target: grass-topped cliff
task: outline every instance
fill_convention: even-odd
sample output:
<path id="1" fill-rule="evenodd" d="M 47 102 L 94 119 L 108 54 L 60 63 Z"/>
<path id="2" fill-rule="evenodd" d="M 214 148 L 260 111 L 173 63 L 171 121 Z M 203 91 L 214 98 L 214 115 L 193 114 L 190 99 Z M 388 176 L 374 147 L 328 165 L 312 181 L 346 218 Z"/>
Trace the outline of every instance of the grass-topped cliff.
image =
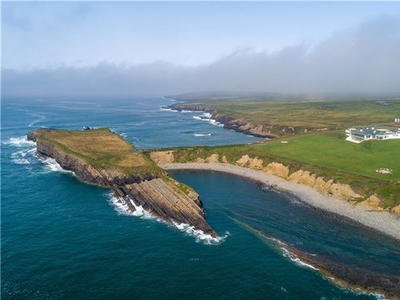
<path id="1" fill-rule="evenodd" d="M 353 126 L 374 126 L 393 127 L 397 125 L 393 123 L 395 118 L 400 118 L 400 98 L 394 98 L 383 101 L 379 99 L 347 100 L 306 99 L 286 100 L 227 100 L 221 101 L 200 99 L 176 104 L 177 109 L 205 108 L 214 113 L 214 117 L 232 129 L 242 126 L 244 130 L 238 130 L 246 132 L 246 126 L 256 128 L 260 132 L 267 134 L 278 136 L 284 136 L 295 135 L 313 132 L 319 132 L 343 129 Z M 226 121 L 231 120 L 230 124 Z M 226 119 L 222 118 L 223 115 Z"/>
<path id="2" fill-rule="evenodd" d="M 35 130 L 28 133 L 28 138 L 36 142 L 38 154 L 55 159 L 62 168 L 73 171 L 76 176 L 83 182 L 98 186 L 112 189 L 120 204 L 133 213 L 139 206 L 161 219 L 178 224 L 185 223 L 217 239 L 218 235 L 205 220 L 201 201 L 198 194 L 191 188 L 170 178 L 166 172 L 155 164 L 151 159 L 147 157 L 118 135 L 105 128 L 79 131 L 48 129 Z"/>
<path id="3" fill-rule="evenodd" d="M 283 143 L 281 138 L 261 144 L 217 146 L 211 147 L 207 146 L 187 147 L 166 149 L 162 151 L 149 153 L 156 162 L 167 163 L 203 162 L 208 163 L 227 163 L 273 172 L 267 165 L 277 163 L 284 165 L 286 170 L 277 170 L 274 174 L 291 181 L 307 184 L 320 176 L 326 183 L 332 179 L 332 183 L 336 183 L 349 185 L 354 192 L 361 196 L 353 199 L 359 203 L 374 195 L 383 201 L 378 205 L 384 208 L 391 208 L 400 205 L 400 157 L 398 153 L 400 146 L 400 140 L 378 141 L 370 141 L 366 144 L 355 144 L 327 135 L 316 134 L 292 137 Z M 325 191 L 322 187 L 320 192 L 326 192 L 339 198 L 348 196 L 330 190 L 330 185 Z M 300 170 L 309 172 L 314 178 L 295 178 Z M 391 169 L 392 174 L 382 174 L 375 171 L 384 168 Z M 244 159 L 247 155 L 249 159 Z M 312 186 L 316 182 L 311 182 Z"/>
<path id="4" fill-rule="evenodd" d="M 129 143 L 120 136 L 105 128 L 86 130 L 79 131 L 75 130 L 63 130 L 59 129 L 43 130 L 36 131 L 37 135 L 36 139 L 43 141 L 47 141 L 57 146 L 67 154 L 71 154 L 84 160 L 97 169 L 117 171 L 128 176 L 135 175 L 140 175 L 148 173 L 157 173 L 165 175 L 164 171 Z"/>

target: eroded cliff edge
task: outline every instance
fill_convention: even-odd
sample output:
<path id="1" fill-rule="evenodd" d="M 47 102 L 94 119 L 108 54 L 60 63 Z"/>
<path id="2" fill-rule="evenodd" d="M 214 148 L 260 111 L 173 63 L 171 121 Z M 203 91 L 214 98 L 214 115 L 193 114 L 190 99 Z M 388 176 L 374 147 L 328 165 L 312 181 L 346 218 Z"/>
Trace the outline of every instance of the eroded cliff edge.
<path id="1" fill-rule="evenodd" d="M 27 134 L 29 140 L 36 142 L 38 155 L 53 158 L 64 169 L 74 172 L 78 179 L 89 184 L 112 189 L 119 202 L 125 206 L 129 211 L 134 212 L 140 206 L 156 217 L 175 224 L 187 224 L 196 230 L 200 230 L 214 238 L 219 236 L 207 223 L 199 195 L 191 188 L 169 177 L 167 173 L 146 157 L 126 141 L 108 129 L 103 128 L 94 130 L 76 131 L 41 129 L 32 131 Z"/>
<path id="2" fill-rule="evenodd" d="M 319 176 L 309 171 L 300 169 L 291 171 L 288 166 L 278 162 L 265 162 L 262 158 L 256 157 L 252 157 L 247 154 L 241 154 L 239 159 L 233 159 L 215 152 L 207 156 L 202 155 L 201 149 L 193 149 L 181 152 L 174 150 L 155 151 L 149 152 L 149 156 L 159 165 L 164 165 L 176 163 L 188 163 L 192 162 L 197 163 L 213 164 L 217 163 L 230 164 L 251 169 L 263 171 L 265 173 L 279 177 L 289 182 L 309 186 L 318 192 L 323 195 L 329 195 L 340 200 L 344 200 L 372 211 L 389 211 L 396 214 L 400 213 L 400 205 L 384 207 L 384 200 L 375 194 L 369 195 L 359 194 L 348 184 L 342 183 Z M 272 189 L 276 187 L 271 186 Z"/>
<path id="3" fill-rule="evenodd" d="M 205 106 L 193 105 L 189 103 L 174 103 L 166 108 L 178 111 L 183 111 L 187 110 L 192 111 L 198 111 L 207 113 L 211 114 L 211 119 L 222 124 L 224 128 L 232 130 L 257 137 L 264 138 L 274 138 L 278 134 L 287 129 L 274 126 L 266 126 L 259 124 L 254 124 L 248 121 L 243 118 L 234 118 L 218 113 L 215 109 L 210 106 Z"/>

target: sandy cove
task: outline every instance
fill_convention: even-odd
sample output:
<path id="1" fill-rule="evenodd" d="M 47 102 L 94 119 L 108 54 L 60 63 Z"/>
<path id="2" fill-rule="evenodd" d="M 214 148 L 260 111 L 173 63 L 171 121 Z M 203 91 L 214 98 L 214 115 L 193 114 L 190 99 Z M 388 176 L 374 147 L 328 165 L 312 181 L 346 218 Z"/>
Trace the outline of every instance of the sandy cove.
<path id="1" fill-rule="evenodd" d="M 160 165 L 165 170 L 185 169 L 192 170 L 205 170 L 229 173 L 255 180 L 269 186 L 273 186 L 278 190 L 290 193 L 295 195 L 302 201 L 316 208 L 348 218 L 370 228 L 390 236 L 400 241 L 400 215 L 384 211 L 369 211 L 362 207 L 354 205 L 344 200 L 340 200 L 327 195 L 320 194 L 320 193 L 308 186 L 289 182 L 279 177 L 261 171 L 233 165 L 220 163 L 173 163 Z"/>

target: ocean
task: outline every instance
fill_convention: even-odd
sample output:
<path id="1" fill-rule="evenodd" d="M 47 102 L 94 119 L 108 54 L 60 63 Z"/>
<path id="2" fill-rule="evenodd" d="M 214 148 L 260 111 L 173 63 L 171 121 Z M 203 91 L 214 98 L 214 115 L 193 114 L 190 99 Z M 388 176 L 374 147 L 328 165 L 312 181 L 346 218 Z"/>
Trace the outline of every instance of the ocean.
<path id="1" fill-rule="evenodd" d="M 349 221 L 311 208 L 291 195 L 261 189 L 257 183 L 234 175 L 208 171 L 171 171 L 170 176 L 193 187 L 200 194 L 209 223 L 223 237 L 219 243 L 212 243 L 188 231 L 155 219 L 145 212 L 131 215 L 118 206 L 108 190 L 80 183 L 70 172 L 63 171 L 53 160 L 40 161 L 35 154 L 35 144 L 26 140 L 26 132 L 40 127 L 80 129 L 84 126 L 109 127 L 140 149 L 148 149 L 181 146 L 234 144 L 255 142 L 256 138 L 224 129 L 201 113 L 187 112 L 180 113 L 163 109 L 162 106 L 174 103 L 169 98 L 91 101 L 61 99 L 2 99 L 1 119 L 1 299 L 383 299 L 382 294 L 369 292 L 349 286 L 349 281 L 356 279 L 368 284 L 378 277 L 382 279 L 382 286 L 397 284 L 390 280 L 400 276 L 400 242 Z M 319 268 L 321 264 L 335 270 L 346 280 L 334 278 Z M 321 263 L 317 266 L 301 259 L 303 253 Z"/>

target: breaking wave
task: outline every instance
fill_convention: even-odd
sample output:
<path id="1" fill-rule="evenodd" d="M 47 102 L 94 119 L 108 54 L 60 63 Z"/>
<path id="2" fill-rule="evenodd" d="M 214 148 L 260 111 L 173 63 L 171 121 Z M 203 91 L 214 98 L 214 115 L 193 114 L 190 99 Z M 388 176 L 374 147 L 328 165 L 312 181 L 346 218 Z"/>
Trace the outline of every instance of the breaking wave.
<path id="1" fill-rule="evenodd" d="M 133 200 L 129 198 L 118 197 L 112 194 L 108 194 L 109 196 L 108 198 L 109 202 L 114 208 L 117 214 L 127 216 L 133 216 L 140 217 L 146 219 L 151 219 L 169 224 L 169 223 L 161 219 L 156 217 L 146 210 L 141 206 L 136 205 Z M 214 238 L 210 235 L 206 234 L 201 230 L 197 230 L 192 226 L 183 223 L 179 224 L 175 222 L 171 222 L 174 226 L 186 234 L 195 237 L 196 242 L 201 243 L 199 242 L 209 245 L 215 245 L 220 243 L 225 240 L 230 234 L 228 231 L 223 237 Z M 133 212 L 129 207 L 127 201 L 136 209 Z"/>
<path id="2" fill-rule="evenodd" d="M 36 143 L 32 141 L 29 141 L 26 136 L 23 136 L 19 137 L 12 137 L 7 141 L 3 143 L 5 145 L 9 145 L 16 148 L 21 149 L 11 154 L 11 159 L 14 164 L 26 165 L 31 163 L 30 159 L 35 151 L 35 147 Z"/>
<path id="3" fill-rule="evenodd" d="M 193 228 L 195 227 L 188 224 L 183 223 L 179 224 L 175 222 L 173 222 L 174 226 L 186 234 L 195 237 L 196 242 L 199 243 L 203 243 L 207 245 L 217 245 L 224 241 L 230 234 L 229 232 L 226 232 L 224 236 L 215 238 L 208 234 L 206 234 L 201 230 L 197 230 Z"/>
<path id="4" fill-rule="evenodd" d="M 51 172 L 56 172 L 69 173 L 74 174 L 72 171 L 63 169 L 57 162 L 54 158 L 39 156 L 36 157 L 44 164 L 46 169 Z"/>
<path id="5" fill-rule="evenodd" d="M 29 156 L 27 157 L 28 154 L 31 154 L 35 152 L 35 148 L 32 149 L 22 150 L 15 152 L 11 154 L 11 158 L 14 164 L 30 164 Z"/>
<path id="6" fill-rule="evenodd" d="M 3 143 L 3 144 L 7 145 L 11 145 L 19 148 L 24 147 L 32 147 L 36 145 L 36 143 L 32 141 L 28 140 L 26 136 L 22 136 L 20 137 L 11 137 L 8 141 Z"/>
<path id="7" fill-rule="evenodd" d="M 198 133 L 194 133 L 194 136 L 199 137 L 210 136 L 213 134 L 209 133 L 205 134 Z"/>
<path id="8" fill-rule="evenodd" d="M 317 271 L 318 270 L 320 269 L 316 268 L 310 264 L 306 263 L 301 260 L 295 255 L 285 248 L 283 247 L 281 247 L 281 248 L 283 252 L 283 256 L 290 259 L 292 261 L 296 264 L 303 267 L 307 267 Z"/>
<path id="9" fill-rule="evenodd" d="M 221 127 L 223 127 L 223 124 L 211 118 L 213 116 L 209 113 L 203 113 L 202 115 L 198 116 L 193 116 L 194 119 L 202 121 L 208 122 L 213 125 Z"/>
<path id="10" fill-rule="evenodd" d="M 118 215 L 133 216 L 142 217 L 146 219 L 154 219 L 159 220 L 141 206 L 136 205 L 132 199 L 128 198 L 126 199 L 121 197 L 117 197 L 111 194 L 109 194 L 109 203 L 113 206 Z M 129 207 L 127 203 L 128 200 L 136 210 L 132 211 Z"/>

